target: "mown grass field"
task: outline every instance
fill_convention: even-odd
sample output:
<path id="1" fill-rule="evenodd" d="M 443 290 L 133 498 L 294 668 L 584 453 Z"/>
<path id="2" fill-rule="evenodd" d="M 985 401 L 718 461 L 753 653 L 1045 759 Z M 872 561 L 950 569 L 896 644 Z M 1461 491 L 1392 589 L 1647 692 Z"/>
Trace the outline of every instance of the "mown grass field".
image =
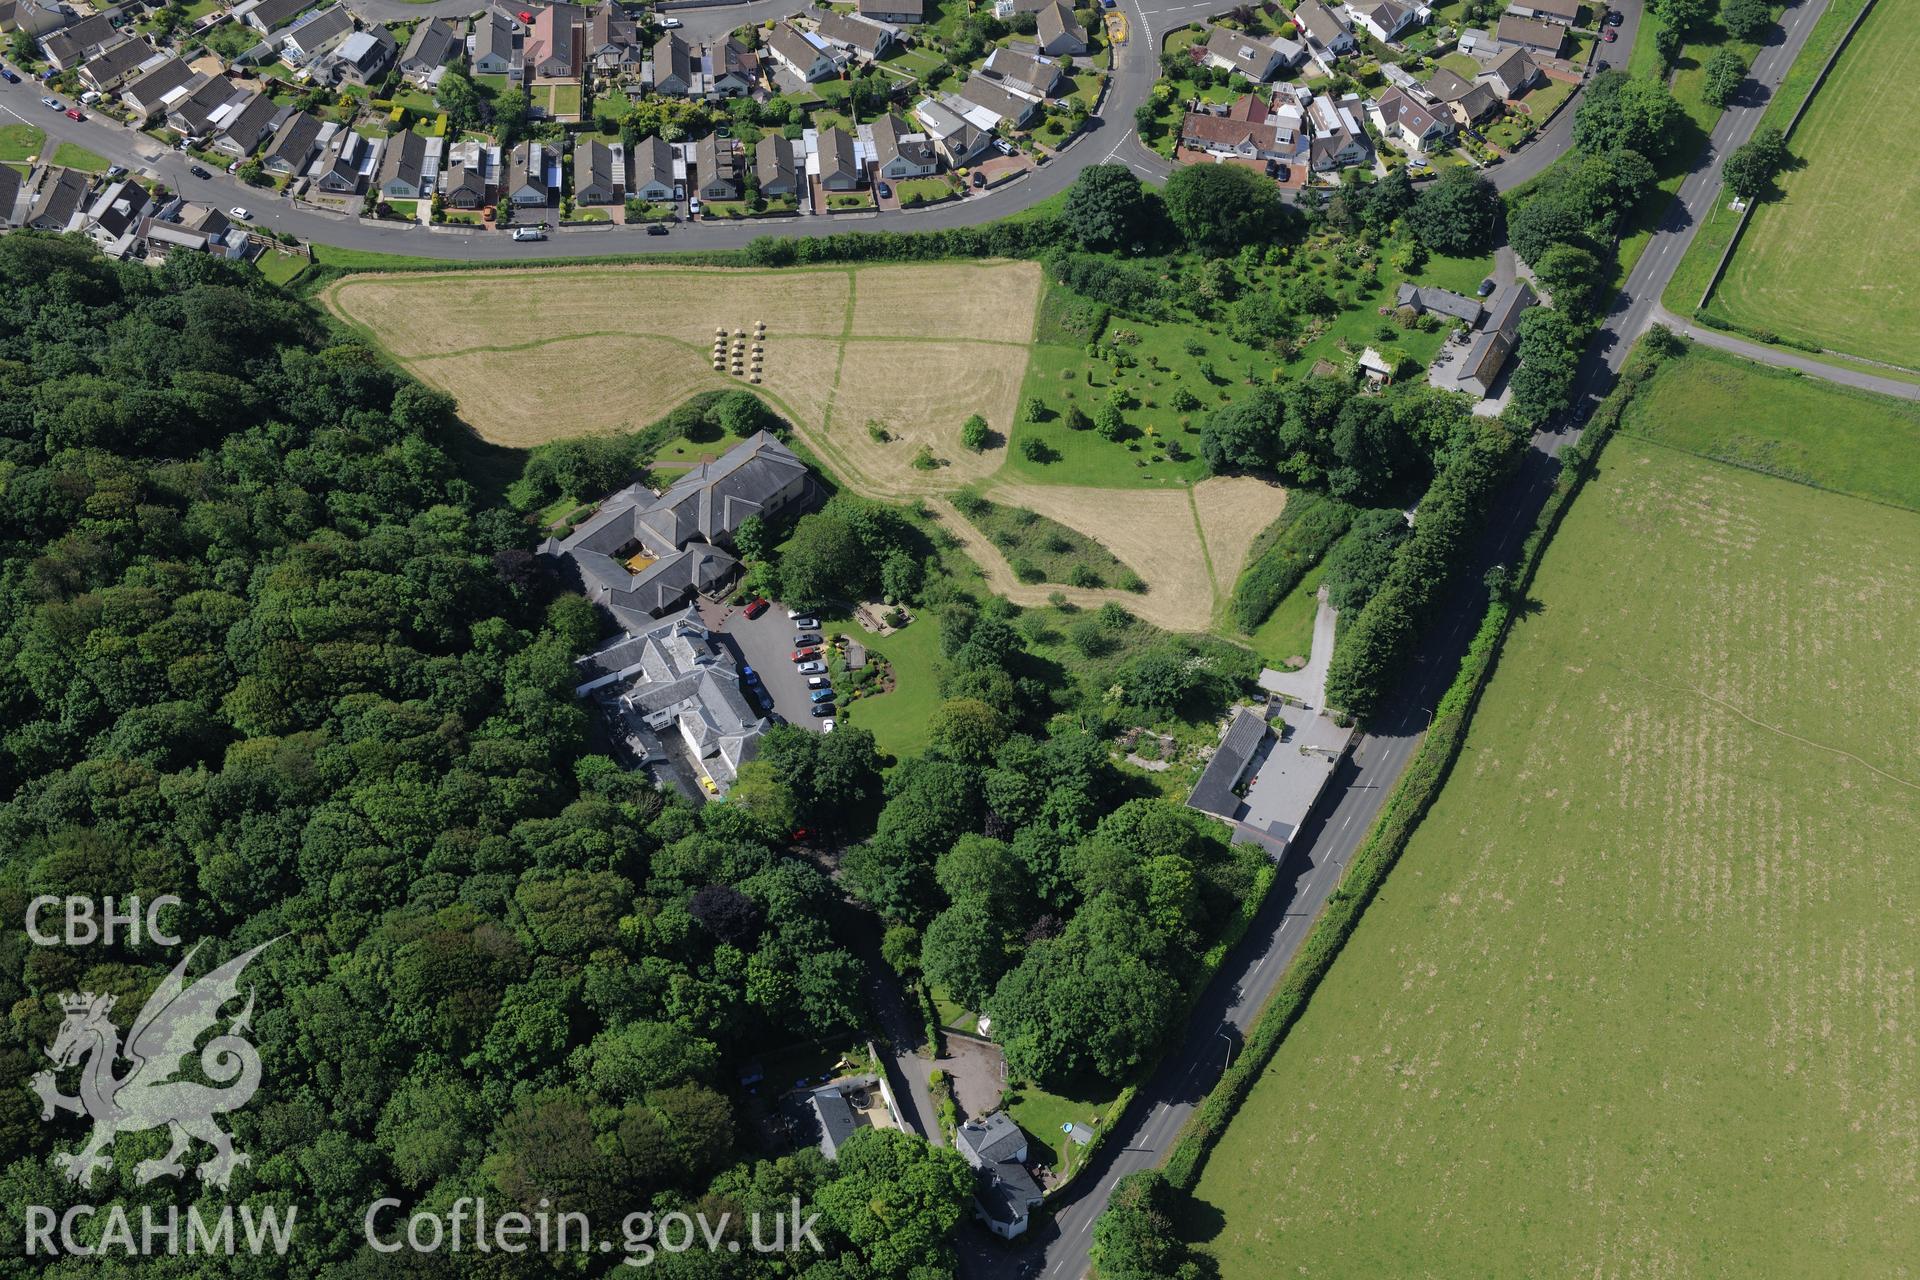
<path id="1" fill-rule="evenodd" d="M 1881 4 L 1869 15 L 1794 133 L 1790 149 L 1803 165 L 1780 176 L 1781 197 L 1758 207 L 1715 295 L 1716 307 L 1740 324 L 1864 358 L 1920 369 L 1920 187 L 1904 159 L 1907 123 L 1920 113 L 1920 30 L 1900 6 Z"/>
<path id="2" fill-rule="evenodd" d="M 1657 438 L 1617 436 L 1553 542 L 1532 590 L 1539 607 L 1516 625 L 1447 788 L 1205 1169 L 1193 1226 L 1230 1280 L 1277 1276 L 1901 1275 L 1920 1254 L 1920 1113 L 1911 1083 L 1920 1069 L 1920 862 L 1920 514 L 1720 463 L 1673 446 L 1718 453 L 1761 430 L 1781 439 L 1808 479 L 1841 489 L 1854 445 L 1829 429 L 1870 430 L 1879 406 L 1821 392 L 1756 424 L 1725 410 L 1726 382 L 1686 360 L 1661 378 L 1633 425 Z M 1920 488 L 1907 483 L 1897 496 L 1920 507 Z"/>

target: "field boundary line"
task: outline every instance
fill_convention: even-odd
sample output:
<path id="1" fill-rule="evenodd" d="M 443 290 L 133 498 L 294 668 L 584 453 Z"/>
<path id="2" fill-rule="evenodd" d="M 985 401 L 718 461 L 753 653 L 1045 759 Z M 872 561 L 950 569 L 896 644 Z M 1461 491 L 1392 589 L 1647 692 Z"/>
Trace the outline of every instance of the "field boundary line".
<path id="1" fill-rule="evenodd" d="M 1685 456 L 1744 471 L 1748 473 L 1802 486 L 1838 498 L 1861 502 L 1911 514 L 1920 514 L 1920 507 L 1911 506 L 1885 499 L 1834 488 L 1794 474 L 1760 467 L 1739 459 L 1705 453 L 1651 437 L 1629 428 L 1624 434 L 1643 444 Z M 1836 390 L 1852 391 L 1857 389 L 1836 386 Z M 1871 395 L 1875 393 L 1858 392 L 1863 395 Z M 1759 365 L 1763 370 L 1772 366 Z"/>
<path id="2" fill-rule="evenodd" d="M 1188 509 L 1193 522 L 1197 539 L 1207 571 L 1210 593 L 1210 620 L 1220 612 L 1223 600 L 1223 594 L 1199 511 L 1193 485 L 1184 485 Z"/>

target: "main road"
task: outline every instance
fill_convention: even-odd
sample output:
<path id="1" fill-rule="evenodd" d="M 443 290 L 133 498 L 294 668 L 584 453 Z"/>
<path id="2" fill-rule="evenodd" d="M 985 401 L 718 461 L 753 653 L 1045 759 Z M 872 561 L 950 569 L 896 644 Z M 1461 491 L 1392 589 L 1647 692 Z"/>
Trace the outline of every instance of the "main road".
<path id="1" fill-rule="evenodd" d="M 16 86 L 0 82 L 0 122 L 9 117 L 43 128 L 51 146 L 71 141 L 132 170 L 153 176 L 188 198 L 226 208 L 241 204 L 252 211 L 256 225 L 306 241 L 365 251 L 454 260 L 546 259 L 620 253 L 706 252 L 740 248 L 760 236 L 810 236 L 836 231 L 914 231 L 977 225 L 1003 218 L 1069 188 L 1083 167 L 1097 163 L 1124 163 L 1148 181 L 1164 181 L 1172 166 L 1138 139 L 1133 129 L 1134 112 L 1149 99 L 1158 71 L 1158 45 L 1168 32 L 1228 7 L 1227 0 L 1121 0 L 1131 38 L 1115 50 L 1112 73 L 1101 112 L 1085 133 L 1046 165 L 1000 187 L 926 210 L 743 221 L 682 223 L 666 237 L 650 236 L 637 226 L 561 230 L 545 241 L 517 242 L 498 232 L 463 232 L 408 223 L 377 222 L 300 205 L 252 188 L 221 172 L 203 180 L 190 174 L 188 157 L 145 134 L 103 119 L 73 120 L 40 104 L 43 87 L 29 79 Z M 675 11 L 690 42 L 710 39 L 742 25 L 805 10 L 805 0 L 751 0 L 741 3 Z M 1515 157 L 1490 172 L 1503 190 L 1544 169 L 1570 145 L 1571 103 L 1552 125 Z M 370 17 L 390 21 L 431 14 L 464 15 L 475 11 L 473 0 L 431 0 L 421 5 L 395 0 L 359 0 L 357 7 Z M 1623 0 L 1627 19 L 1617 47 L 1625 55 L 1638 24 L 1641 0 Z"/>

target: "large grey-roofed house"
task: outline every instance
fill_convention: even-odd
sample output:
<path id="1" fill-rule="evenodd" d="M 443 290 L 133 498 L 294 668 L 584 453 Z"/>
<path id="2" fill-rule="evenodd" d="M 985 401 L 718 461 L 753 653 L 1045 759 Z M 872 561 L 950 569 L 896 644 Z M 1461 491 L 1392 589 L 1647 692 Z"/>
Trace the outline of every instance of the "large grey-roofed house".
<path id="1" fill-rule="evenodd" d="M 1041 52 L 1055 56 L 1081 55 L 1088 51 L 1084 30 L 1066 5 L 1057 1 L 1037 11 L 1035 43 Z"/>
<path id="2" fill-rule="evenodd" d="M 1042 1193 L 1025 1166 L 1028 1155 L 1028 1137 L 1004 1111 L 997 1111 L 980 1120 L 969 1121 L 955 1129 L 954 1147 L 975 1171 L 975 1214 L 994 1234 L 1010 1240 L 1024 1233 L 1028 1226 L 1030 1210 L 1042 1202 Z"/>
<path id="3" fill-rule="evenodd" d="M 25 225 L 37 230 L 56 232 L 65 231 L 82 210 L 89 183 L 88 176 L 78 170 L 56 166 L 48 168 L 44 174 L 38 196 L 29 212 Z"/>
<path id="4" fill-rule="evenodd" d="M 285 26 L 300 14 L 316 4 L 319 0 L 245 0 L 233 9 L 233 15 L 264 34 L 271 33 Z"/>
<path id="5" fill-rule="evenodd" d="M 128 39 L 109 47 L 87 62 L 79 71 L 80 80 L 91 88 L 102 93 L 111 92 L 149 61 L 161 56 L 155 48 L 144 39 Z"/>
<path id="6" fill-rule="evenodd" d="M 1473 324 L 1479 320 L 1482 309 L 1479 301 L 1446 290 L 1431 286 L 1419 286 L 1404 281 L 1397 290 L 1396 307 L 1412 307 L 1417 313 L 1433 312 L 1458 318 Z"/>
<path id="7" fill-rule="evenodd" d="M 457 52 L 464 50 L 464 42 L 452 25 L 440 18 L 434 17 L 418 23 L 401 54 L 400 65 L 403 73 L 424 74 L 449 62 Z"/>
<path id="8" fill-rule="evenodd" d="M 1501 288 L 1490 301 L 1481 330 L 1474 336 L 1462 361 L 1458 380 L 1462 387 L 1484 396 L 1490 393 L 1517 344 L 1519 319 L 1537 299 L 1525 281 L 1517 281 Z"/>
<path id="9" fill-rule="evenodd" d="M 749 704 L 741 688 L 741 674 L 729 652 L 701 620 L 695 607 L 689 606 L 668 620 L 647 619 L 645 626 L 576 661 L 576 696 L 597 695 L 613 716 L 627 748 L 644 763 L 665 765 L 684 777 L 680 764 L 688 762 L 723 792 L 733 782 L 741 765 L 753 758 L 768 722 Z"/>
<path id="10" fill-rule="evenodd" d="M 1240 708 L 1186 801 L 1188 806 L 1225 821 L 1233 830 L 1233 841 L 1260 843 L 1274 859 L 1280 858 L 1307 818 L 1354 734 L 1314 707 L 1286 703 L 1276 710 L 1277 729 L 1262 710 Z"/>
<path id="11" fill-rule="evenodd" d="M 809 490 L 808 471 L 791 450 L 763 430 L 713 462 L 695 467 L 658 497 L 638 484 L 614 495 L 564 540 L 549 539 L 542 552 L 573 561 L 589 598 L 604 606 L 630 631 L 679 606 L 694 594 L 714 591 L 731 577 L 739 562 L 724 549 L 747 517 L 774 515 L 798 502 Z"/>
<path id="12" fill-rule="evenodd" d="M 1232 71 L 1253 82 L 1262 83 L 1271 80 L 1282 71 L 1298 67 L 1307 57 L 1305 47 L 1298 42 L 1281 38 L 1263 40 L 1244 33 L 1214 27 L 1204 47 L 1206 59 L 1212 66 Z"/>
<path id="13" fill-rule="evenodd" d="M 168 95 L 178 90 L 186 89 L 204 73 L 195 72 L 183 59 L 169 55 L 130 79 L 121 89 L 120 98 L 123 104 L 141 118 L 142 122 L 150 119 L 161 110 Z"/>
<path id="14" fill-rule="evenodd" d="M 840 1148 L 861 1128 L 900 1128 L 891 1099 L 879 1077 L 872 1073 L 839 1078 L 811 1090 L 806 1102 L 817 1123 L 819 1148 L 828 1159 L 837 1159 Z"/>
<path id="15" fill-rule="evenodd" d="M 19 170 L 10 165 L 0 165 L 0 227 L 11 227 L 14 223 L 15 213 L 23 185 L 22 176 Z"/>
<path id="16" fill-rule="evenodd" d="M 828 41 L 847 49 L 856 51 L 870 59 L 877 58 L 899 42 L 898 33 L 893 27 L 854 15 L 846 15 L 828 11 L 821 11 L 815 26 L 819 35 Z"/>
<path id="17" fill-rule="evenodd" d="M 799 177 L 792 142 L 779 133 L 767 132 L 756 145 L 754 170 L 762 196 L 777 198 L 792 196 L 798 191 Z"/>
<path id="18" fill-rule="evenodd" d="M 281 46 L 293 61 L 309 61 L 328 51 L 353 34 L 355 29 L 352 15 L 342 5 L 335 5 L 310 15 L 285 32 L 281 39 Z"/>
<path id="19" fill-rule="evenodd" d="M 1566 39 L 1566 28 L 1555 23 L 1515 16 L 1510 13 L 1502 16 L 1495 29 L 1495 37 L 1504 46 L 1514 46 L 1558 58 Z"/>

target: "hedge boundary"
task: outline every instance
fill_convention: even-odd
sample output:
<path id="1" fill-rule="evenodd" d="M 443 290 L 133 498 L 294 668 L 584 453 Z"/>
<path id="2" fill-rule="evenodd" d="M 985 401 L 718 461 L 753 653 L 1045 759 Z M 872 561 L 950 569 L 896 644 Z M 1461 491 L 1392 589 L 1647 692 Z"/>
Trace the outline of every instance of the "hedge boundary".
<path id="1" fill-rule="evenodd" d="M 1664 361 L 1685 350 L 1685 344 L 1657 325 L 1628 361 L 1614 389 L 1595 411 L 1585 432 L 1561 454 L 1562 468 L 1525 544 L 1511 589 L 1490 603 L 1456 677 L 1437 705 L 1426 736 L 1282 981 L 1259 1016 L 1241 1052 L 1185 1126 L 1164 1166 L 1167 1179 L 1182 1191 L 1192 1192 L 1217 1141 L 1277 1052 L 1439 794 L 1463 746 L 1466 732 L 1512 625 L 1515 602 L 1524 598 L 1546 549 L 1575 498 L 1593 473 L 1600 452 L 1619 426 L 1628 405 Z"/>

